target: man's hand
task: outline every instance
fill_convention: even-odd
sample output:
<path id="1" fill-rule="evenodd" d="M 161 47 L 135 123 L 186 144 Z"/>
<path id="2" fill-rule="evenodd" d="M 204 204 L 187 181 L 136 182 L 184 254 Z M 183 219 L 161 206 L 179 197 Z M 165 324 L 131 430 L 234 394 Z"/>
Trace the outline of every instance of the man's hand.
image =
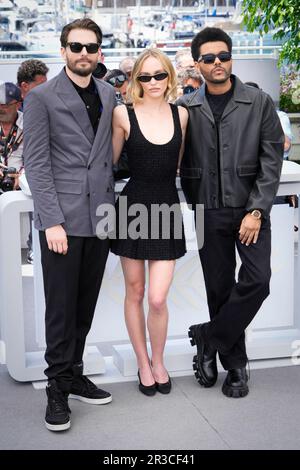
<path id="1" fill-rule="evenodd" d="M 66 255 L 68 250 L 68 243 L 67 236 L 65 231 L 61 225 L 56 225 L 45 230 L 46 239 L 48 244 L 48 247 L 50 251 L 54 251 L 56 253 Z"/>
<path id="2" fill-rule="evenodd" d="M 247 247 L 251 244 L 249 243 L 256 243 L 259 235 L 259 233 L 261 226 L 261 220 L 254 217 L 250 214 L 246 214 L 241 223 L 241 225 L 239 231 L 239 238 L 242 244 L 246 244 Z"/>

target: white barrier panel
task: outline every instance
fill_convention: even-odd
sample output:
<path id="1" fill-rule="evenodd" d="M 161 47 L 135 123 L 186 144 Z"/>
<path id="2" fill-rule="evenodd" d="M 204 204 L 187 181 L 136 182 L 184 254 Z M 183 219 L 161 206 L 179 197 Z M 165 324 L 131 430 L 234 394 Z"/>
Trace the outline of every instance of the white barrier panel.
<path id="1" fill-rule="evenodd" d="M 247 351 L 250 359 L 267 359 L 285 357 L 291 357 L 294 351 L 293 342 L 300 339 L 300 307 L 298 275 L 299 271 L 299 257 L 295 256 L 295 248 L 299 239 L 293 230 L 294 222 L 294 210 L 285 205 L 274 206 L 271 214 L 272 230 L 272 267 L 271 294 L 265 302 L 247 332 Z M 1 301 L 0 336 L 6 347 L 6 360 L 9 373 L 18 381 L 45 380 L 43 370 L 45 366 L 42 352 L 25 351 L 23 305 L 20 239 L 20 213 L 32 211 L 32 200 L 20 192 L 11 192 L 0 196 L 0 297 Z M 170 322 L 166 351 L 166 365 L 171 372 L 190 370 L 193 351 L 186 336 L 188 325 L 208 320 L 205 289 L 197 251 L 189 251 L 185 256 L 177 261 L 174 278 L 169 297 Z M 123 314 L 124 284 L 119 259 L 110 253 L 92 327 L 86 344 L 128 340 Z M 36 338 L 39 345 L 44 347 L 44 303 L 42 278 L 36 230 L 34 232 L 34 277 Z M 300 166 L 292 162 L 284 162 L 278 195 L 300 194 Z M 131 345 L 115 346 L 115 363 L 124 376 L 136 374 L 136 365 Z M 94 346 L 93 352 L 85 357 L 85 373 L 105 373 L 104 359 Z M 184 339 L 174 339 L 174 336 L 184 336 Z"/>

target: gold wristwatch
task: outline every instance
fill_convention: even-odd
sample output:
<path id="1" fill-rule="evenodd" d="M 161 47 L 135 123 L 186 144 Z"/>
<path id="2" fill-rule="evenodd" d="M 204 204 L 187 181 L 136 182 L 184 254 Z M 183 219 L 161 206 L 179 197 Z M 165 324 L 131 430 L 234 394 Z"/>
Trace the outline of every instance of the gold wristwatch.
<path id="1" fill-rule="evenodd" d="M 262 216 L 262 214 L 260 210 L 256 209 L 252 210 L 250 213 L 255 219 L 260 220 Z"/>

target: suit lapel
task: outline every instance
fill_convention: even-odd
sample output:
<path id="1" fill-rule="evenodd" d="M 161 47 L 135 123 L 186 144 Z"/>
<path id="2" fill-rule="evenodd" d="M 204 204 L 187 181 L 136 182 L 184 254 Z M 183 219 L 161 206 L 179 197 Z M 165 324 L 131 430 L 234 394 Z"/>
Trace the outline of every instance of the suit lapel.
<path id="1" fill-rule="evenodd" d="M 85 137 L 89 140 L 90 144 L 93 144 L 94 140 L 94 134 L 93 130 L 85 105 L 80 97 L 77 92 L 75 88 L 63 69 L 59 76 L 59 82 L 58 80 L 59 88 L 57 94 L 62 100 L 67 108 L 70 110 L 74 118 L 77 123 L 81 128 Z"/>
<path id="2" fill-rule="evenodd" d="M 109 95 L 103 85 L 102 87 L 100 82 L 99 84 L 99 80 L 94 80 L 102 105 L 102 111 L 101 116 L 96 134 L 94 140 L 92 149 L 89 158 L 89 164 L 95 157 L 101 153 L 101 148 L 105 143 L 105 139 L 103 139 L 103 132 L 105 128 L 107 128 L 108 124 L 107 120 L 112 118 L 108 110 L 111 109 L 111 105 L 109 102 Z"/>

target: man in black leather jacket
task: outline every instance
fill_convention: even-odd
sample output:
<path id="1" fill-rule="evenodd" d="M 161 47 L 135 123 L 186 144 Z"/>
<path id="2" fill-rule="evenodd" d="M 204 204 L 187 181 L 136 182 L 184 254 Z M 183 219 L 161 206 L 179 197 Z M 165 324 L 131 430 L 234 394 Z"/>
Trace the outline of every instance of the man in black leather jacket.
<path id="1" fill-rule="evenodd" d="M 198 90 L 179 99 L 178 104 L 185 106 L 189 113 L 189 123 L 187 131 L 185 151 L 180 170 L 182 187 L 188 204 L 204 204 L 204 244 L 199 253 L 204 275 L 210 316 L 210 322 L 191 326 L 189 332 L 192 345 L 197 345 L 197 354 L 194 359 L 195 374 L 200 384 L 206 387 L 212 387 L 217 379 L 216 353 L 218 352 L 223 368 L 228 371 L 222 390 L 226 396 L 239 398 L 248 395 L 248 379 L 246 371 L 247 358 L 244 331 L 256 314 L 265 298 L 269 295 L 271 240 L 270 220 L 269 215 L 279 184 L 283 155 L 283 132 L 271 98 L 261 90 L 245 85 L 232 73 L 231 39 L 224 31 L 217 28 L 205 28 L 193 38 L 191 50 L 194 60 L 206 83 Z M 235 276 L 236 260 L 235 253 L 237 247 L 242 263 L 236 282 Z"/>

